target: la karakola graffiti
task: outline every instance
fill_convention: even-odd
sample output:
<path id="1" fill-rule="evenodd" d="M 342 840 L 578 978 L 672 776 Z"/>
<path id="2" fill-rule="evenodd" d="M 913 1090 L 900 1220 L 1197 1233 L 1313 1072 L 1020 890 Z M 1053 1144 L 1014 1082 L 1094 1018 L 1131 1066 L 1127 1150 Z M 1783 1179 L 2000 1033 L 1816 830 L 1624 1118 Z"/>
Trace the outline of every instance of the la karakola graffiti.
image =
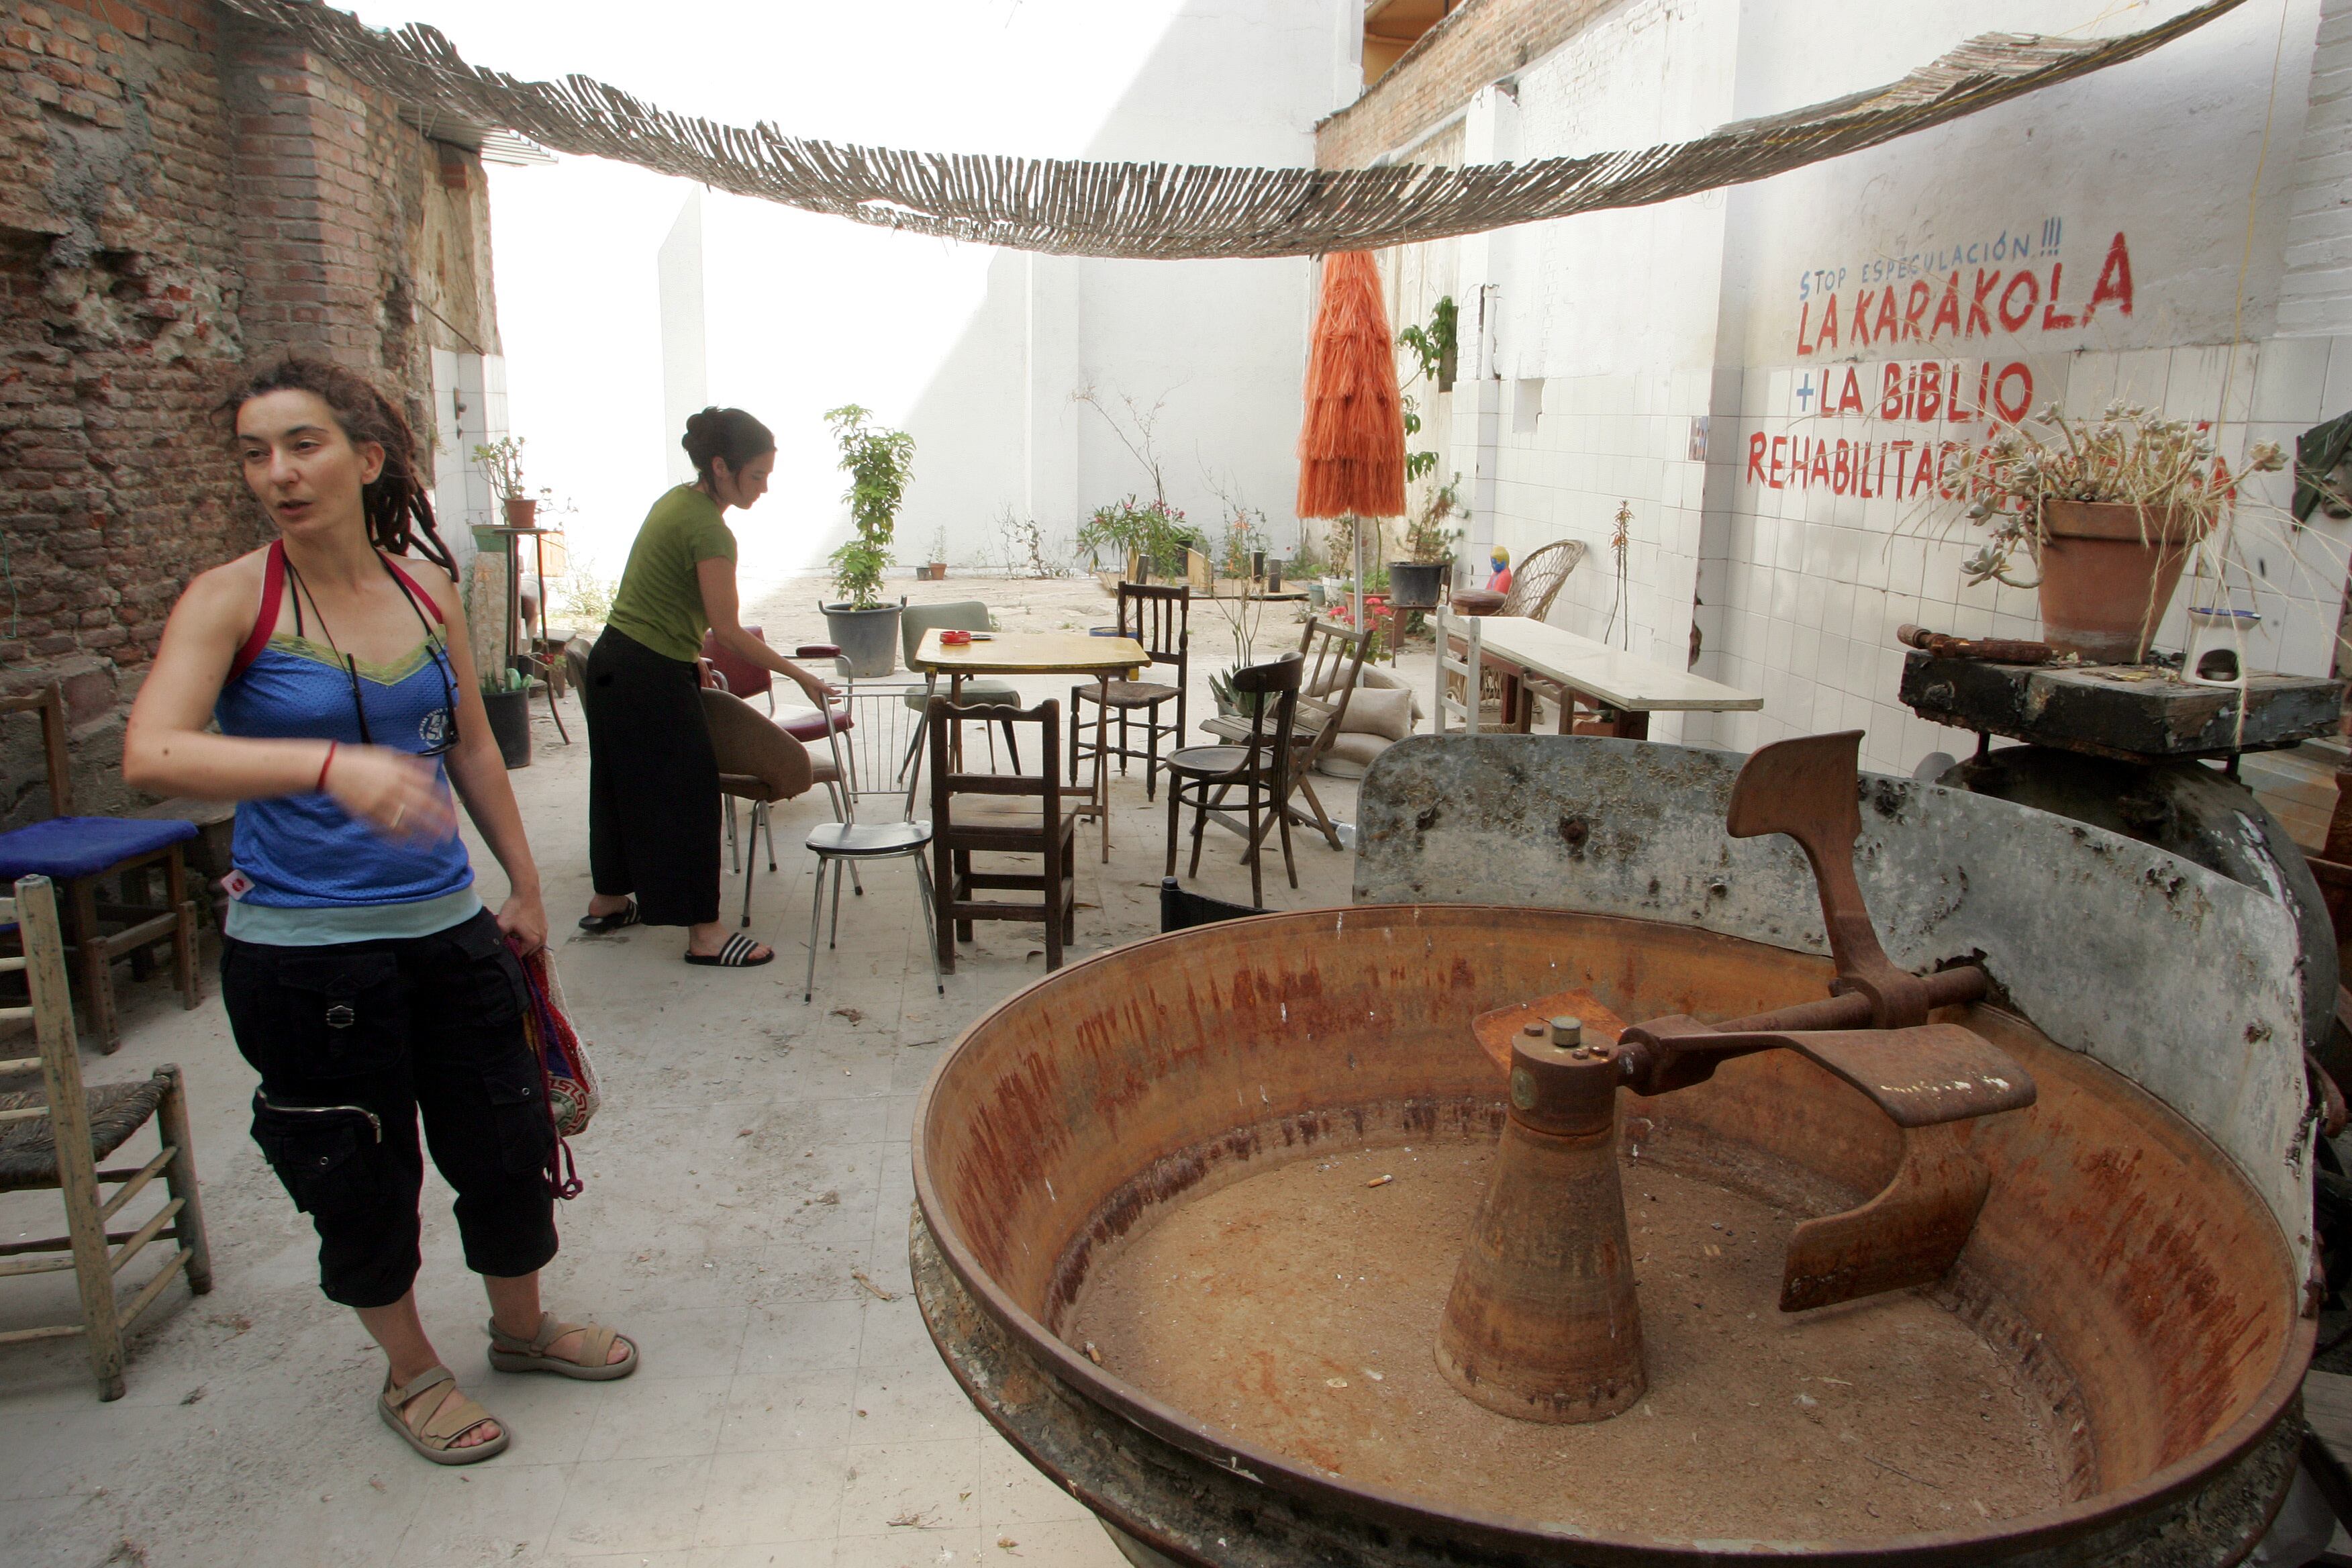
<path id="1" fill-rule="evenodd" d="M 2079 311 L 2062 308 L 2065 286 L 2063 262 L 2051 259 L 2045 273 L 2038 265 L 2008 270 L 1996 267 L 1954 268 L 1937 280 L 1920 275 L 1874 287 L 1865 282 L 1842 296 L 1840 286 L 1849 276 L 1847 268 L 1809 271 L 1800 277 L 1795 353 L 1802 357 L 1917 342 L 1924 346 L 1948 335 L 1957 341 L 2001 333 L 2074 331 L 2090 323 L 2104 306 L 2127 316 L 2133 310 L 2133 283 L 2126 237 L 2118 231 L 2110 242 L 2095 281 Z M 1988 247 L 1974 244 L 1936 254 L 1935 260 L 1973 255 Z M 2057 248 L 2058 219 L 2044 222 L 2047 248 Z M 1868 278 L 1875 267 L 1854 269 Z"/>
<path id="2" fill-rule="evenodd" d="M 1743 481 L 1760 489 L 1822 489 L 1852 497 L 1910 499 L 1928 490 L 1950 498 L 1942 477 L 1952 454 L 2000 424 L 2016 424 L 2036 405 L 2034 367 L 2022 357 L 1896 358 L 1867 362 L 1857 358 L 1794 371 L 1790 417 L 1802 422 L 1838 421 L 1848 434 L 1749 432 Z M 1895 280 L 1843 290 L 1847 269 L 1809 271 L 1801 280 L 1796 352 L 1801 358 L 1916 343 L 1923 349 L 1938 340 L 2077 331 L 2104 309 L 2129 316 L 2134 306 L 2127 237 L 2116 232 L 2081 310 L 2065 309 L 2063 263 L 2048 257 L 2058 248 L 2059 222 L 2046 219 L 2037 246 L 2001 240 L 1855 268 L 1864 279 L 1896 271 Z M 1951 268 L 1932 281 L 1919 261 L 1947 262 L 1998 250 L 2021 256 L 2036 252 L 2029 267 Z"/>

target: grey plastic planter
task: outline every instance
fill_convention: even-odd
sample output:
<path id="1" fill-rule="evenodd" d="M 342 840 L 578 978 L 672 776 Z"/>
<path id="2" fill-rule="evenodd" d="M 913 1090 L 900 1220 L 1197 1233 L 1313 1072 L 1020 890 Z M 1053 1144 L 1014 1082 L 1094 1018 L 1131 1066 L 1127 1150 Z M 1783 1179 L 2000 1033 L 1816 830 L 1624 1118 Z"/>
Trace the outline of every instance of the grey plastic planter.
<path id="1" fill-rule="evenodd" d="M 895 672 L 899 637 L 899 621 L 901 604 L 858 610 L 846 604 L 823 605 L 831 640 L 851 662 L 852 674 L 862 679 L 886 678 Z"/>

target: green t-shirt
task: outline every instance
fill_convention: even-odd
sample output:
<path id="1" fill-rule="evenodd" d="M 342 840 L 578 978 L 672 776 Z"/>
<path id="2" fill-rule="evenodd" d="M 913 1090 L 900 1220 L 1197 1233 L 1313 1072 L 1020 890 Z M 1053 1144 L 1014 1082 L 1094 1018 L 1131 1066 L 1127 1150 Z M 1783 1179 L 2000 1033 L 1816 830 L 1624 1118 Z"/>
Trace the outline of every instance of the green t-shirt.
<path id="1" fill-rule="evenodd" d="M 699 489 L 683 484 L 667 492 L 652 508 L 635 538 L 608 618 L 608 625 L 661 655 L 689 663 L 699 657 L 708 622 L 696 568 L 702 560 L 716 558 L 737 560 L 737 542 L 714 500 Z"/>

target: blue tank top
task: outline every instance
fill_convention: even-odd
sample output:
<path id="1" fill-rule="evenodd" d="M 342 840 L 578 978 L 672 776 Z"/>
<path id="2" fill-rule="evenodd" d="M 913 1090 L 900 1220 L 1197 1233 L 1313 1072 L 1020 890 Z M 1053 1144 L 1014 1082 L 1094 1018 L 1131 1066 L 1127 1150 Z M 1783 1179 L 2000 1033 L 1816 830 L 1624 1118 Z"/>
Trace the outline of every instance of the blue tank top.
<path id="1" fill-rule="evenodd" d="M 287 570 L 281 544 L 269 547 L 260 616 L 215 704 L 221 732 L 241 738 L 332 740 L 351 746 L 367 742 L 419 754 L 442 744 L 455 693 L 436 605 L 387 558 L 380 557 L 412 600 L 433 608 L 424 640 L 410 654 L 388 665 L 355 662 L 299 629 L 291 634 L 275 629 Z M 474 878 L 465 846 L 456 832 L 440 844 L 395 840 L 349 814 L 328 793 L 304 793 L 238 804 L 232 846 L 236 868 L 250 881 L 237 900 L 258 910 L 349 910 L 457 899 L 459 920 L 478 907 L 467 891 Z M 354 673 L 364 710 L 365 736 L 353 694 Z M 433 759 L 442 789 L 448 788 L 446 769 Z"/>

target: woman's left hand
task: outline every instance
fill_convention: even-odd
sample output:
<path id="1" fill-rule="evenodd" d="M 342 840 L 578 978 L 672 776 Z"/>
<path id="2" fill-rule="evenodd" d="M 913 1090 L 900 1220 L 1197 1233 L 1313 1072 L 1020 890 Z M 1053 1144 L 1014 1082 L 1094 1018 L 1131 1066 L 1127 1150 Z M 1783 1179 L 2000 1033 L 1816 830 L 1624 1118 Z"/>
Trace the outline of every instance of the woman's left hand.
<path id="1" fill-rule="evenodd" d="M 795 673 L 794 677 L 812 706 L 822 709 L 827 705 L 828 700 L 840 695 L 838 688 L 803 670 Z"/>
<path id="2" fill-rule="evenodd" d="M 514 945 L 520 954 L 527 954 L 545 946 L 548 933 L 548 921 L 541 896 L 535 892 L 527 895 L 519 893 L 509 897 L 501 907 L 496 918 L 499 929 Z"/>

